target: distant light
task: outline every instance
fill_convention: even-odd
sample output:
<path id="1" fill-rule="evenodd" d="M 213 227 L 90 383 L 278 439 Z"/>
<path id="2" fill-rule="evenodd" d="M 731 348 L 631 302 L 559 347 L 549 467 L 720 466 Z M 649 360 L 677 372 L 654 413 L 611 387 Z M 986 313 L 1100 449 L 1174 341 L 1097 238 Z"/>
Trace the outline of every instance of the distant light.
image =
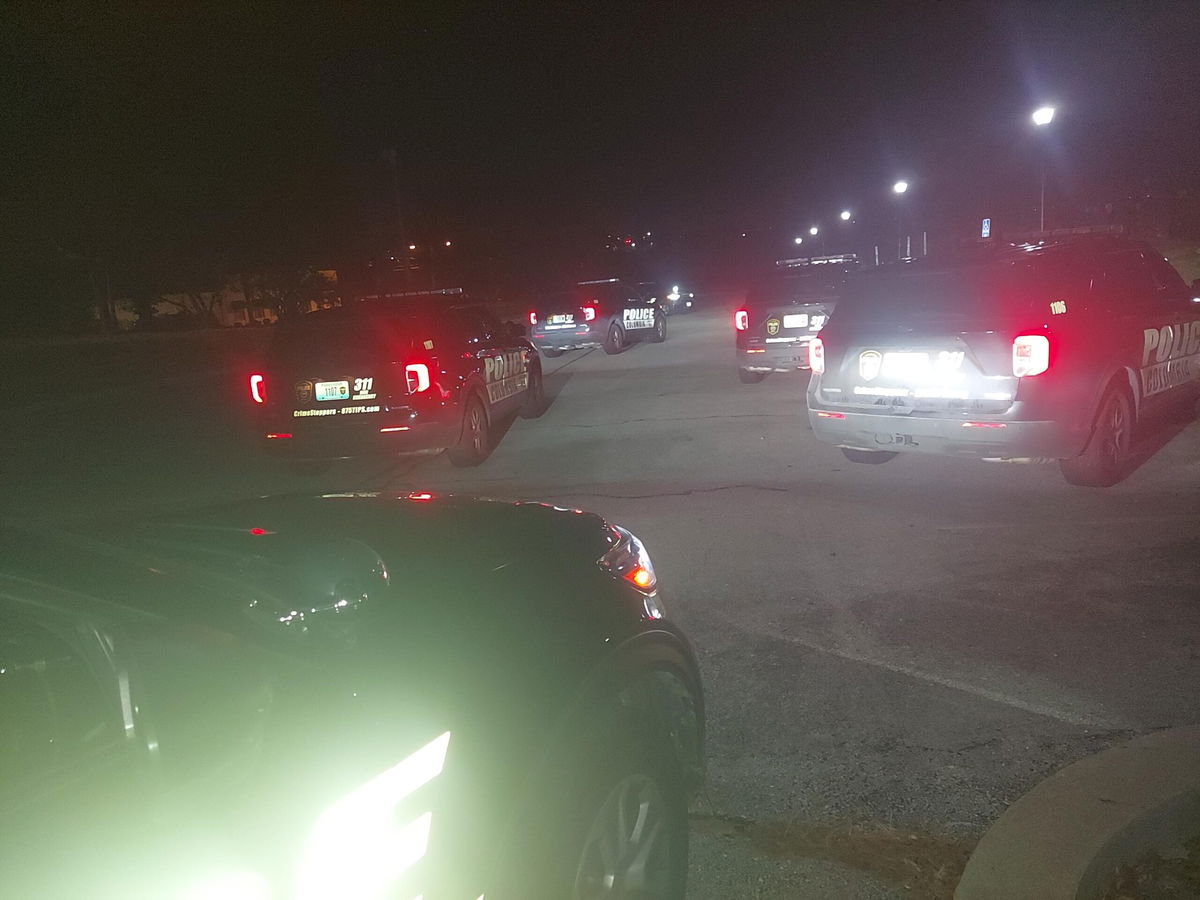
<path id="1" fill-rule="evenodd" d="M 452 242 L 448 240 L 444 242 L 444 246 L 448 248 L 452 246 Z"/>
<path id="2" fill-rule="evenodd" d="M 803 242 L 803 238 L 800 236 L 796 236 L 794 239 L 794 243 L 797 245 L 801 245 Z"/>
<path id="3" fill-rule="evenodd" d="M 893 186 L 893 191 L 897 194 L 903 194 L 907 191 L 909 186 L 906 181 L 901 180 L 896 182 Z"/>
<path id="4" fill-rule="evenodd" d="M 678 294 L 680 290 L 679 286 L 675 284 L 672 288 L 672 292 Z"/>
<path id="5" fill-rule="evenodd" d="M 747 233 L 744 232 L 740 234 L 742 238 L 746 238 L 747 237 Z"/>
<path id="6" fill-rule="evenodd" d="M 840 214 L 840 218 L 844 221 L 849 221 L 851 217 L 851 214 L 849 210 L 843 210 Z"/>
<path id="7" fill-rule="evenodd" d="M 809 234 L 812 236 L 816 236 L 819 232 L 818 227 L 814 226 L 809 229 Z"/>
<path id="8" fill-rule="evenodd" d="M 267 433 L 266 436 L 267 439 L 290 439 L 293 437 L 292 433 Z"/>
<path id="9" fill-rule="evenodd" d="M 410 244 L 407 248 L 411 251 L 415 251 L 417 248 L 415 244 Z"/>
<path id="10" fill-rule="evenodd" d="M 1056 111 L 1054 107 L 1050 106 L 1043 106 L 1034 111 L 1032 115 L 1032 121 L 1037 126 L 1044 126 L 1050 124 L 1054 117 Z"/>
<path id="11" fill-rule="evenodd" d="M 645 234 L 646 237 L 649 238 L 652 236 L 652 233 L 648 231 Z"/>

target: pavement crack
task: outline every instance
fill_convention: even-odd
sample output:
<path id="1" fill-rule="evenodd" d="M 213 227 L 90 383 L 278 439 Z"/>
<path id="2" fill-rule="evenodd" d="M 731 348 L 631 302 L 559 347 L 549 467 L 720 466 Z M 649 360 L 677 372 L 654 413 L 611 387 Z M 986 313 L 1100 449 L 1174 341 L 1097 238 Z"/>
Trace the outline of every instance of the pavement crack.
<path id="1" fill-rule="evenodd" d="M 664 491 L 641 494 L 625 494 L 598 492 L 575 492 L 543 495 L 547 498 L 596 498 L 634 500 L 669 497 L 680 497 L 714 493 L 731 490 L 752 490 L 783 493 L 790 493 L 790 488 L 763 485 L 745 484 L 735 484 L 675 491 Z"/>

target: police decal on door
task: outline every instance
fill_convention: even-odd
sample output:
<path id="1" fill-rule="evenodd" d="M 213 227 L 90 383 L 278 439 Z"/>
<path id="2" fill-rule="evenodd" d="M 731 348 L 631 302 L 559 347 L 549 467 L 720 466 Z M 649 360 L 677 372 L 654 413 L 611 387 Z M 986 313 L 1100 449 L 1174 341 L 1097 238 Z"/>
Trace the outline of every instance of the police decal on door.
<path id="1" fill-rule="evenodd" d="M 523 392 L 528 388 L 528 372 L 524 351 L 513 351 L 485 358 L 485 376 L 489 401 L 494 404 Z"/>
<path id="2" fill-rule="evenodd" d="M 626 330 L 630 330 L 648 328 L 654 328 L 654 308 L 650 307 L 641 307 L 637 308 L 627 308 L 623 310 L 623 324 Z"/>

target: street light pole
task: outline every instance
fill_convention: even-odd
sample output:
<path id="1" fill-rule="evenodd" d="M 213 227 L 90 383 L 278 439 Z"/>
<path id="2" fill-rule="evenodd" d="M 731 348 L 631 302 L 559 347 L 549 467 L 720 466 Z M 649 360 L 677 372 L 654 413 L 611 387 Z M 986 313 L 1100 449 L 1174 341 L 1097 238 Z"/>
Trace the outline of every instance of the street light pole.
<path id="1" fill-rule="evenodd" d="M 1039 231 L 1045 231 L 1045 193 L 1046 171 L 1046 150 L 1044 145 L 1041 149 L 1041 168 L 1039 214 Z M 1042 106 L 1033 112 L 1031 118 L 1034 125 L 1039 128 L 1043 128 L 1049 125 L 1053 121 L 1056 110 L 1051 106 Z"/>

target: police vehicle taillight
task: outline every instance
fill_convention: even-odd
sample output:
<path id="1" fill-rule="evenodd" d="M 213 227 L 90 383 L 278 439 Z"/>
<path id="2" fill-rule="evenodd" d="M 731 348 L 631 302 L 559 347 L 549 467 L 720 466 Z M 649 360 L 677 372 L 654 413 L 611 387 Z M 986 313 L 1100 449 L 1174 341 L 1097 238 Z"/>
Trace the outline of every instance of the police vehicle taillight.
<path id="1" fill-rule="evenodd" d="M 249 376 L 249 384 L 251 396 L 255 403 L 261 404 L 265 403 L 266 396 L 265 383 L 265 376 L 258 373 L 254 373 Z"/>
<path id="2" fill-rule="evenodd" d="M 814 374 L 822 374 L 825 370 L 825 354 L 823 340 L 818 337 L 813 337 L 808 346 L 809 354 L 809 366 Z"/>
<path id="3" fill-rule="evenodd" d="M 1012 367 L 1014 376 L 1021 377 L 1038 375 L 1047 371 L 1049 364 L 1049 354 L 1050 344 L 1047 336 L 1040 334 L 1021 335 L 1014 338 L 1012 348 Z"/>
<path id="4" fill-rule="evenodd" d="M 421 363 L 407 364 L 405 370 L 406 382 L 409 393 L 417 393 L 427 391 L 431 385 L 430 371 L 428 365 Z"/>
<path id="5" fill-rule="evenodd" d="M 584 319 L 589 322 L 595 320 L 596 316 L 596 308 L 593 306 L 585 306 L 583 309 Z"/>
<path id="6" fill-rule="evenodd" d="M 735 328 L 739 331 L 744 331 L 748 330 L 748 311 L 744 309 L 740 309 L 735 312 Z"/>
<path id="7" fill-rule="evenodd" d="M 528 321 L 530 326 L 536 325 L 538 321 L 537 313 L 531 310 L 528 314 Z"/>

